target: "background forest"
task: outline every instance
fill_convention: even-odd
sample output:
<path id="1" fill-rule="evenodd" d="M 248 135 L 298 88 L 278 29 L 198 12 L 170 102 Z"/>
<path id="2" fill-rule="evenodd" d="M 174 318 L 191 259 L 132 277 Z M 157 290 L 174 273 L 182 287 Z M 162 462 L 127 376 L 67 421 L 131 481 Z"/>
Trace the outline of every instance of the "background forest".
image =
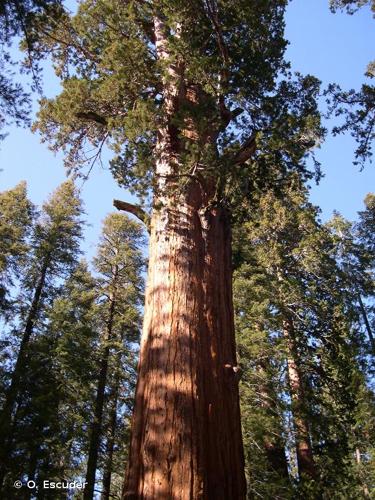
<path id="1" fill-rule="evenodd" d="M 229 212 L 232 238 L 233 304 L 237 358 L 234 375 L 239 391 L 248 499 L 350 499 L 375 498 L 375 407 L 374 384 L 375 327 L 375 195 L 369 191 L 355 217 L 348 220 L 337 211 L 330 217 L 311 201 L 311 187 L 331 165 L 320 164 L 316 151 L 328 136 L 351 135 L 353 170 L 371 170 L 375 120 L 374 62 L 369 61 L 363 84 L 350 91 L 339 80 L 325 86 L 314 76 L 295 73 L 285 55 L 284 16 L 287 2 L 217 1 L 198 2 L 209 22 L 206 26 L 190 2 L 156 1 L 169 30 L 170 58 L 186 72 L 187 99 L 174 114 L 172 126 L 179 130 L 179 175 L 169 192 L 188 192 L 190 177 L 204 185 L 214 178 L 206 206 L 223 208 Z M 4 0 L 0 5 L 0 140 L 6 145 L 16 126 L 31 127 L 64 163 L 68 176 L 38 205 L 31 198 L 24 180 L 0 191 L 0 499 L 126 498 L 123 488 L 125 470 L 129 461 L 130 434 L 142 327 L 151 207 L 157 212 L 162 192 L 153 163 L 161 121 L 170 112 L 166 88 L 174 85 L 175 73 L 163 79 L 166 63 L 157 64 L 155 34 L 150 34 L 153 2 L 88 0 L 76 3 L 50 0 Z M 112 179 L 95 184 L 95 195 L 109 210 L 99 228 L 87 229 L 93 221 L 90 210 L 85 210 L 85 192 L 101 163 L 109 163 Z M 341 14 L 353 22 L 358 9 L 370 18 L 375 12 L 372 1 L 334 0 L 325 6 L 334 24 Z M 50 490 L 40 487 L 46 481 L 87 481 L 85 490 Z M 182 12 L 188 24 L 186 39 L 175 20 Z M 52 75 L 51 62 L 55 73 L 52 92 L 46 77 Z M 95 249 L 85 241 L 89 233 L 91 241 L 98 234 Z M 1 164 L 0 181 L 10 165 Z M 215 136 L 216 151 L 205 136 Z M 187 62 L 180 64 L 179 54 L 188 54 Z M 155 494 L 152 498 L 173 498 Z"/>

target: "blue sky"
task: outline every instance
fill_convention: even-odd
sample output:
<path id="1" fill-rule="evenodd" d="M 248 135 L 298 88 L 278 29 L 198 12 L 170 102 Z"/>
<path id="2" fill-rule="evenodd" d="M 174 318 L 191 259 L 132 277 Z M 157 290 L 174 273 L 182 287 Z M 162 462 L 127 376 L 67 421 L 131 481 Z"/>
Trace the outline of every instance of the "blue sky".
<path id="1" fill-rule="evenodd" d="M 357 88 L 365 81 L 364 74 L 368 63 L 375 58 L 374 50 L 375 44 L 375 22 L 369 7 L 362 8 L 354 16 L 339 12 L 332 14 L 328 8 L 328 0 L 293 0 L 289 6 L 286 18 L 286 37 L 290 42 L 287 55 L 292 64 L 294 70 L 312 74 L 322 81 L 323 87 L 329 83 L 338 82 L 344 89 Z M 335 209 L 351 220 L 356 217 L 356 212 L 363 208 L 363 199 L 367 193 L 375 190 L 375 164 L 369 165 L 361 172 L 352 163 L 354 157 L 355 143 L 349 135 L 332 138 L 330 134 L 317 153 L 317 157 L 321 163 L 325 176 L 317 187 L 312 186 L 311 200 L 323 209 L 322 218 L 327 220 Z M 327 128 L 332 128 L 332 123 L 326 122 Z"/>
<path id="2" fill-rule="evenodd" d="M 358 88 L 364 80 L 363 75 L 369 62 L 375 57 L 372 49 L 375 45 L 375 22 L 368 7 L 364 8 L 352 16 L 342 13 L 333 14 L 329 11 L 328 0 L 293 0 L 288 7 L 286 19 L 286 37 L 290 42 L 287 54 L 294 70 L 315 75 L 326 85 L 331 82 L 340 83 L 343 88 Z M 367 165 L 362 173 L 352 163 L 355 144 L 349 136 L 335 138 L 328 136 L 326 141 L 317 152 L 317 156 L 321 163 L 325 175 L 319 186 L 312 186 L 311 200 L 322 208 L 322 219 L 329 219 L 334 208 L 350 219 L 355 218 L 358 210 L 362 209 L 364 196 L 371 191 L 375 191 L 375 165 Z M 0 189 L 4 190 L 12 187 L 21 180 L 27 180 L 30 197 L 34 203 L 41 204 L 65 177 L 61 155 L 55 155 L 48 149 L 46 144 L 41 144 L 38 136 L 27 130 L 11 128 L 8 136 L 0 145 Z M 129 199 L 128 194 L 117 186 L 104 164 L 104 168 L 97 166 L 83 188 L 82 192 L 88 219 L 91 225 L 87 228 L 84 249 L 89 255 L 93 253 L 102 221 L 107 213 L 112 211 L 112 198 Z M 47 79 L 45 87 L 48 96 L 58 91 L 58 85 L 54 77 L 50 72 L 46 72 Z M 328 129 L 333 124 L 327 123 Z"/>

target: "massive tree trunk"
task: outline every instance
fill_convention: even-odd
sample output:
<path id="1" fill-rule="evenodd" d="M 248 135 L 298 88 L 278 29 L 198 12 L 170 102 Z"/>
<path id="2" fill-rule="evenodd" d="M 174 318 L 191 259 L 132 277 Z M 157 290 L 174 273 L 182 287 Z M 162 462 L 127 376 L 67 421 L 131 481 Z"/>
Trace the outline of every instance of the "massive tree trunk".
<path id="1" fill-rule="evenodd" d="M 292 402 L 292 409 L 295 432 L 296 449 L 298 470 L 299 476 L 306 476 L 316 480 L 317 475 L 316 466 L 314 461 L 309 432 L 309 427 L 304 414 L 304 393 L 302 376 L 299 364 L 298 354 L 295 342 L 294 329 L 293 321 L 289 319 L 284 322 L 284 338 L 286 339 L 288 351 L 288 357 L 287 361 L 289 386 Z"/>
<path id="2" fill-rule="evenodd" d="M 169 201 L 165 199 L 162 207 L 154 211 L 151 227 L 150 256 L 143 336 L 142 340 L 127 483 L 123 498 L 146 499 L 192 499 L 239 500 L 245 498 L 244 465 L 240 421 L 238 384 L 235 372 L 236 358 L 232 301 L 231 243 L 228 213 L 222 208 L 204 209 L 199 183 L 191 183 L 185 194 Z"/>
<path id="3" fill-rule="evenodd" d="M 128 473 L 123 498 L 181 500 L 189 499 L 240 500 L 245 498 L 244 463 L 240 419 L 238 383 L 235 371 L 236 359 L 232 297 L 231 246 L 229 213 L 218 204 L 214 204 L 215 180 L 204 172 L 199 181 L 193 172 L 183 172 L 183 155 L 193 140 L 200 148 L 205 144 L 215 150 L 217 130 L 200 130 L 189 115 L 185 121 L 186 130 L 177 130 L 175 118 L 181 104 L 200 107 L 201 99 L 209 98 L 196 84 L 188 86 L 183 74 L 184 62 L 170 56 L 167 30 L 162 20 L 156 17 L 154 23 L 157 55 L 167 68 L 163 91 L 165 120 L 159 131 L 156 149 L 156 184 L 151 225 L 149 268 L 144 321 L 132 431 Z M 180 25 L 176 23 L 175 36 L 179 37 Z"/>

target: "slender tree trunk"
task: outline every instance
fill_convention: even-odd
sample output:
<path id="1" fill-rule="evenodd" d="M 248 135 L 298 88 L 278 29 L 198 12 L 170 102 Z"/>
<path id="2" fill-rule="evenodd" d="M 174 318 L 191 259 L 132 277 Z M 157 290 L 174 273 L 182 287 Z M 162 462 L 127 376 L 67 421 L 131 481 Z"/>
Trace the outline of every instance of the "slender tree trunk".
<path id="1" fill-rule="evenodd" d="M 11 382 L 7 392 L 3 408 L 0 415 L 0 489 L 5 476 L 11 443 L 13 438 L 12 423 L 12 417 L 19 391 L 19 387 L 25 364 L 27 352 L 27 348 L 38 316 L 41 297 L 45 284 L 49 262 L 48 256 L 44 261 L 41 270 L 39 280 L 35 289 L 33 298 L 27 318 L 23 335 L 21 342 L 17 359 L 13 372 Z"/>
<path id="2" fill-rule="evenodd" d="M 261 405 L 272 418 L 275 423 L 272 436 L 268 433 L 264 433 L 263 441 L 268 461 L 272 469 L 281 477 L 289 480 L 288 465 L 285 450 L 285 445 L 282 438 L 282 427 L 280 419 L 279 420 L 276 399 L 276 395 L 268 374 L 268 360 L 266 362 L 258 365 L 258 371 L 261 381 L 259 389 L 261 400 Z"/>
<path id="3" fill-rule="evenodd" d="M 370 325 L 367 314 L 366 309 L 363 303 L 362 298 L 360 293 L 358 293 L 358 299 L 361 311 L 362 316 L 365 324 L 372 350 L 373 354 L 375 354 L 375 341 L 371 326 Z"/>
<path id="4" fill-rule="evenodd" d="M 292 400 L 292 409 L 295 431 L 297 460 L 299 476 L 307 476 L 313 479 L 317 478 L 317 473 L 310 440 L 309 429 L 303 410 L 304 404 L 304 393 L 301 373 L 298 361 L 298 354 L 295 343 L 294 334 L 293 321 L 289 319 L 284 322 L 284 337 L 287 341 L 288 353 L 288 357 L 287 361 L 290 392 Z"/>
<path id="5" fill-rule="evenodd" d="M 90 432 L 90 441 L 86 475 L 86 480 L 87 484 L 84 491 L 84 500 L 92 500 L 94 496 L 95 479 L 97 467 L 99 448 L 101 437 L 105 391 L 108 368 L 109 347 L 105 347 L 100 368 L 94 412 L 94 418 Z"/>
<path id="6" fill-rule="evenodd" d="M 356 446 L 355 452 L 356 462 L 359 467 L 360 467 L 362 463 L 360 449 L 357 447 Z M 369 489 L 366 483 L 363 480 L 361 481 L 363 486 L 362 486 L 364 497 L 368 498 L 370 495 Z"/>
<path id="7" fill-rule="evenodd" d="M 115 297 L 111 293 L 110 300 L 110 304 L 109 315 L 107 323 L 106 333 L 104 339 L 105 346 L 101 360 L 95 404 L 94 413 L 94 419 L 91 427 L 90 436 L 90 441 L 88 459 L 86 474 L 86 479 L 87 484 L 84 490 L 84 500 L 92 500 L 94 496 L 95 479 L 97 467 L 98 457 L 102 431 L 103 413 L 105 397 L 105 391 L 107 383 L 108 367 L 110 351 L 108 343 L 112 338 L 113 323 L 115 308 Z M 114 272 L 113 285 L 115 285 L 117 277 L 117 268 Z"/>
<path id="8" fill-rule="evenodd" d="M 29 467 L 28 476 L 28 480 L 35 480 L 35 477 L 37 469 L 38 456 L 37 451 L 38 451 L 34 446 L 30 452 Z M 24 496 L 24 500 L 29 500 L 31 499 L 33 494 L 33 490 L 31 489 L 25 488 Z"/>
<path id="9" fill-rule="evenodd" d="M 106 446 L 106 452 L 102 483 L 103 487 L 101 496 L 101 500 L 110 500 L 111 480 L 114 448 L 117 425 L 117 410 L 119 386 L 120 381 L 117 374 L 114 384 L 110 399 L 109 420 L 108 436 Z M 121 360 L 119 360 L 118 369 L 120 368 Z"/>

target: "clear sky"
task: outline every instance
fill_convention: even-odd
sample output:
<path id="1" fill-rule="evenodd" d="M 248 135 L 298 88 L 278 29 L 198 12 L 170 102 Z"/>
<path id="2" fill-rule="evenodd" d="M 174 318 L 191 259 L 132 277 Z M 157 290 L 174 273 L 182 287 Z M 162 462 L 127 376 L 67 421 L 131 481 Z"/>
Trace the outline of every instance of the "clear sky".
<path id="1" fill-rule="evenodd" d="M 294 70 L 315 75 L 326 85 L 331 82 L 337 82 L 344 88 L 359 88 L 364 79 L 363 75 L 369 62 L 375 58 L 375 22 L 368 7 L 364 8 L 352 16 L 342 13 L 333 14 L 329 11 L 328 0 L 292 0 L 287 10 L 286 25 L 286 37 L 290 42 L 287 54 Z M 351 220 L 363 206 L 362 200 L 367 192 L 375 191 L 375 165 L 367 165 L 364 171 L 360 173 L 353 163 L 355 144 L 349 136 L 332 138 L 330 135 L 317 153 L 325 175 L 318 187 L 313 186 L 311 196 L 313 202 L 322 208 L 323 219 L 329 218 L 335 208 Z M 11 188 L 22 179 L 27 180 L 30 197 L 34 203 L 41 204 L 65 177 L 61 155 L 56 156 L 49 151 L 46 144 L 41 144 L 38 136 L 27 130 L 11 128 L 8 136 L 0 145 L 0 190 Z M 128 194 L 117 186 L 104 164 L 104 168 L 97 166 L 83 187 L 82 194 L 85 204 L 88 219 L 91 225 L 86 232 L 85 251 L 92 254 L 100 228 L 100 223 L 108 212 L 112 210 L 112 198 L 129 199 Z M 49 96 L 58 91 L 58 85 L 53 75 L 47 71 L 46 92 Z M 327 123 L 328 129 L 333 124 Z"/>
<path id="2" fill-rule="evenodd" d="M 286 38 L 290 41 L 288 56 L 295 70 L 305 73 L 310 73 L 319 78 L 325 87 L 328 83 L 338 82 L 344 89 L 358 88 L 365 81 L 364 74 L 368 63 L 375 58 L 375 21 L 369 7 L 361 8 L 354 16 L 339 12 L 332 14 L 328 8 L 328 0 L 293 0 L 289 6 L 286 19 Z M 363 208 L 363 199 L 368 192 L 375 191 L 375 163 L 366 166 L 362 173 L 353 163 L 355 143 L 349 135 L 332 138 L 331 134 L 317 152 L 317 157 L 321 162 L 325 176 L 318 187 L 312 187 L 311 200 L 323 209 L 323 219 L 329 218 L 335 209 L 351 220 L 356 217 L 356 212 Z M 332 128 L 332 123 L 326 122 L 327 128 Z"/>

